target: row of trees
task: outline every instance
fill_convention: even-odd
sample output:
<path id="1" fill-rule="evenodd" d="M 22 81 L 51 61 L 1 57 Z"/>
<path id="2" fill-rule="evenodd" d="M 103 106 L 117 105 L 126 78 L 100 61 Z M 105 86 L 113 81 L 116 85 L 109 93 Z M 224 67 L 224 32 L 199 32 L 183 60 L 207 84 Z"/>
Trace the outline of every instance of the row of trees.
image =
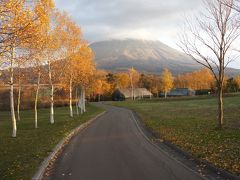
<path id="1" fill-rule="evenodd" d="M 94 92 L 99 95 L 107 94 L 111 95 L 115 89 L 124 89 L 129 88 L 133 90 L 135 88 L 146 88 L 158 97 L 160 92 L 164 93 L 165 97 L 170 90 L 174 88 L 189 88 L 195 90 L 200 90 L 205 89 L 214 91 L 216 83 L 213 76 L 209 70 L 205 69 L 200 70 L 189 73 L 178 75 L 174 77 L 171 72 L 167 69 L 164 70 L 161 75 L 146 74 L 142 74 L 133 68 L 132 68 L 125 72 L 113 73 L 109 73 L 104 71 L 100 71 L 96 77 L 98 84 L 98 90 Z M 233 82 L 237 82 L 237 76 L 235 81 L 235 77 Z M 134 98 L 134 95 L 131 96 Z M 227 83 L 227 78 L 226 81 Z"/>
<path id="2" fill-rule="evenodd" d="M 54 125 L 54 94 L 57 88 L 64 88 L 68 90 L 69 94 L 69 109 L 70 117 L 73 117 L 73 89 L 75 89 L 78 99 L 82 99 L 77 103 L 83 113 L 85 110 L 85 92 L 93 83 L 93 78 L 95 67 L 93 60 L 93 53 L 86 42 L 82 39 L 82 34 L 79 26 L 73 22 L 69 16 L 65 13 L 60 12 L 54 8 L 54 2 L 51 0 L 39 0 L 35 1 L 17 0 L 2 0 L 0 3 L 0 57 L 1 69 L 4 73 L 6 77 L 8 85 L 10 88 L 10 104 L 12 124 L 13 128 L 12 137 L 16 137 L 17 133 L 17 125 L 15 116 L 14 97 L 14 90 L 18 88 L 18 101 L 17 106 L 18 120 L 20 120 L 21 91 L 23 86 L 30 86 L 35 87 L 35 128 L 38 128 L 38 106 L 39 92 L 41 88 L 50 88 L 49 96 L 50 106 L 50 123 Z M 24 70 L 33 73 L 29 78 L 25 76 Z"/>
<path id="3" fill-rule="evenodd" d="M 92 94 L 93 99 L 97 99 L 100 101 L 100 96 L 107 96 L 105 97 L 111 96 L 113 92 L 117 89 L 124 89 L 128 88 L 132 89 L 132 94 L 134 90 L 134 88 L 146 88 L 151 92 L 157 97 L 159 97 L 159 93 L 163 93 L 167 98 L 167 93 L 174 88 L 187 88 L 195 90 L 200 94 L 207 94 L 210 92 L 214 93 L 217 92 L 217 83 L 214 78 L 211 72 L 206 68 L 189 73 L 181 74 L 175 76 L 167 69 L 164 70 L 161 75 L 146 74 L 142 74 L 133 68 L 132 68 L 125 72 L 113 73 L 109 73 L 105 71 L 98 71 L 95 76 L 96 81 L 95 88 L 93 85 Z M 239 92 L 240 88 L 240 76 L 232 77 L 231 78 L 225 77 L 224 81 L 223 92 Z M 134 100 L 134 94 L 132 96 Z"/>

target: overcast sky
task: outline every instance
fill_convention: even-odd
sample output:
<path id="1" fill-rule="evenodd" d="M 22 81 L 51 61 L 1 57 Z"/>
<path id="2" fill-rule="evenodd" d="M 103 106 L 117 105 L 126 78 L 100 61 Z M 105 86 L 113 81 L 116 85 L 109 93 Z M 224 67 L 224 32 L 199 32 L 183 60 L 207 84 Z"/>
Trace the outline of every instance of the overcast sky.
<path id="1" fill-rule="evenodd" d="M 79 24 L 83 32 L 85 39 L 91 43 L 97 41 L 115 39 L 133 38 L 142 39 L 159 40 L 177 49 L 178 35 L 182 25 L 184 24 L 184 17 L 189 16 L 201 10 L 202 4 L 202 0 L 68 0 L 56 0 L 56 6 L 61 10 L 68 12 L 73 19 Z M 240 68 L 236 63 L 231 66 Z"/>

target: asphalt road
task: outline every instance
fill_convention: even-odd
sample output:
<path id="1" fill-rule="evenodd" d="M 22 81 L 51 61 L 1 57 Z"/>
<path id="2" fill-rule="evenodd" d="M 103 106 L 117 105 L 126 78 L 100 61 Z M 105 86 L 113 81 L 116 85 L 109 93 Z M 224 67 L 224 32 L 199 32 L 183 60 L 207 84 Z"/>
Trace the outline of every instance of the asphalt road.
<path id="1" fill-rule="evenodd" d="M 107 109 L 107 113 L 100 117 L 86 129 L 73 138 L 63 151 L 57 160 L 49 177 L 44 179 L 62 180 L 60 179 L 69 180 L 174 180 L 178 179 L 187 180 L 194 180 L 203 179 L 202 177 L 168 155 L 148 140 L 140 129 L 131 111 L 120 108 L 108 106 Z"/>

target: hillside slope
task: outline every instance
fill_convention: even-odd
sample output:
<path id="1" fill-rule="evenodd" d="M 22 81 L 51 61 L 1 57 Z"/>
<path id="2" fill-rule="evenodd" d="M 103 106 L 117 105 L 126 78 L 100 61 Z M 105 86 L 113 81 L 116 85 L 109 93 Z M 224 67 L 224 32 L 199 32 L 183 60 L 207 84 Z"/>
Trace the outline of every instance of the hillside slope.
<path id="1" fill-rule="evenodd" d="M 95 53 L 97 67 L 101 69 L 113 71 L 121 71 L 133 67 L 142 72 L 153 73 L 161 73 L 164 68 L 168 68 L 175 74 L 190 72 L 203 68 L 189 57 L 183 53 L 176 50 L 158 41 L 140 40 L 129 39 L 125 40 L 119 40 L 103 41 L 94 43 L 90 45 Z M 230 68 L 227 70 L 229 75 L 237 75 L 240 71 L 235 69 Z"/>

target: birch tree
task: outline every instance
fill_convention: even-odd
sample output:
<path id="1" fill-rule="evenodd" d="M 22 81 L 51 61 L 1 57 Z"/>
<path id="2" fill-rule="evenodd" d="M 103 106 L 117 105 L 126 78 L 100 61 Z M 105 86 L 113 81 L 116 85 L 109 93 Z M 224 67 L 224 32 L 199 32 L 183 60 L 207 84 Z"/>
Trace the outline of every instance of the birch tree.
<path id="1" fill-rule="evenodd" d="M 128 74 L 126 73 L 118 73 L 117 75 L 116 73 L 117 81 L 117 88 L 119 88 L 124 89 L 129 87 L 130 85 L 130 79 Z"/>
<path id="2" fill-rule="evenodd" d="M 75 101 L 76 113 L 78 117 L 79 115 L 79 107 L 78 103 L 79 103 L 78 99 L 81 98 L 79 96 L 79 92 L 78 87 L 75 87 Z"/>
<path id="3" fill-rule="evenodd" d="M 65 57 L 64 54 L 65 50 L 62 44 L 61 43 L 61 32 L 57 31 L 59 30 L 59 22 L 57 18 L 58 14 L 58 12 L 54 12 L 52 16 L 51 28 L 47 29 L 45 33 L 46 41 L 46 49 L 44 52 L 46 60 L 47 66 L 47 71 L 50 89 L 50 123 L 53 124 L 55 123 L 54 114 L 54 101 L 55 85 L 58 80 L 62 78 L 63 73 L 63 69 L 64 67 L 62 63 Z"/>
<path id="4" fill-rule="evenodd" d="M 56 60 L 54 56 L 55 50 L 54 51 L 55 47 L 57 50 L 56 44 L 54 44 L 56 40 L 55 38 L 53 41 L 52 37 L 50 37 L 51 45 L 51 49 L 47 49 L 47 55 L 46 53 L 47 59 L 47 67 L 48 67 L 47 71 L 49 80 L 50 90 L 51 91 L 50 94 L 50 123 L 53 124 L 55 123 L 54 116 L 54 95 L 55 89 L 54 82 L 56 75 L 54 72 L 56 69 L 53 68 L 54 64 L 53 64 Z M 56 63 L 55 65 L 57 66 Z"/>
<path id="5" fill-rule="evenodd" d="M 34 69 L 34 74 L 38 74 L 37 75 L 36 90 L 34 104 L 34 125 L 37 130 L 38 127 L 38 103 L 39 95 L 40 85 L 42 73 L 41 66 L 42 66 L 42 62 L 40 58 L 36 57 L 34 59 L 34 63 L 35 65 L 33 71 Z"/>
<path id="6" fill-rule="evenodd" d="M 81 45 L 81 32 L 80 27 L 72 21 L 66 13 L 60 14 L 62 13 L 58 13 L 58 18 L 57 16 L 58 22 L 58 33 L 61 34 L 61 42 L 64 46 L 66 59 L 65 58 L 64 78 L 67 82 L 69 90 L 69 107 L 70 117 L 73 117 L 73 109 L 72 105 L 73 97 L 73 88 L 75 72 L 76 66 L 79 66 L 79 64 L 74 63 L 74 58 L 78 58 L 76 55 Z"/>
<path id="7" fill-rule="evenodd" d="M 38 103 L 39 97 L 40 85 L 43 72 L 44 72 L 43 67 L 43 57 L 41 49 L 40 50 L 34 49 L 32 61 L 33 66 L 32 71 L 33 69 L 33 74 L 34 74 L 36 78 L 33 80 L 35 80 L 34 84 L 35 88 L 34 108 L 34 125 L 37 130 L 38 126 Z"/>
<path id="8" fill-rule="evenodd" d="M 95 71 L 95 66 L 93 62 L 94 54 L 93 56 L 93 51 L 88 46 L 86 43 L 83 43 L 79 49 L 78 53 L 76 53 L 76 57 L 74 59 L 74 63 L 76 66 L 74 67 L 75 71 L 74 80 L 75 84 L 77 87 L 81 87 L 80 90 L 80 99 L 78 104 L 81 110 L 81 113 L 84 113 L 86 110 L 85 99 L 86 94 L 86 90 L 90 84 L 90 80 L 93 75 Z"/>
<path id="9" fill-rule="evenodd" d="M 200 15 L 195 17 L 196 25 L 193 25 L 189 22 L 181 38 L 181 44 L 180 46 L 185 53 L 198 63 L 207 68 L 212 72 L 217 83 L 218 97 L 218 127 L 221 129 L 224 123 L 223 98 L 223 88 L 225 75 L 225 71 L 227 67 L 235 58 L 231 55 L 234 49 L 236 41 L 239 37 L 240 33 L 239 32 L 240 23 L 236 14 L 232 9 L 235 1 L 233 0 L 220 1 L 218 0 L 209 0 L 205 2 L 205 8 L 207 11 L 207 15 Z M 227 2 L 228 6 L 225 5 Z"/>
<path id="10" fill-rule="evenodd" d="M 13 64 L 15 56 L 14 52 L 14 48 L 12 47 L 10 51 L 11 55 L 10 60 L 10 79 L 9 83 L 10 87 L 10 104 L 11 116 L 13 129 L 12 133 L 12 137 L 16 137 L 17 129 L 16 119 L 15 115 L 14 102 L 14 83 L 13 79 L 14 75 L 13 68 Z"/>
<path id="11" fill-rule="evenodd" d="M 23 71 L 24 64 L 25 62 L 24 63 L 25 59 L 23 58 L 19 58 L 17 61 L 17 71 L 16 75 L 18 77 L 16 78 L 18 86 L 18 91 L 17 106 L 17 119 L 19 122 L 21 118 L 20 117 L 20 113 L 21 97 L 22 85 L 25 81 L 26 83 L 25 75 Z"/>
<path id="12" fill-rule="evenodd" d="M 138 81 L 139 83 L 140 76 L 138 72 L 132 67 L 132 68 L 128 70 L 130 81 L 131 88 L 132 100 L 135 100 L 135 95 L 134 91 L 135 91 L 134 89 L 136 88 Z"/>
<path id="13" fill-rule="evenodd" d="M 164 70 L 161 76 L 161 88 L 164 93 L 165 97 L 166 99 L 167 97 L 167 93 L 172 89 L 174 85 L 174 81 L 173 77 L 171 73 L 168 69 L 164 69 Z"/>

